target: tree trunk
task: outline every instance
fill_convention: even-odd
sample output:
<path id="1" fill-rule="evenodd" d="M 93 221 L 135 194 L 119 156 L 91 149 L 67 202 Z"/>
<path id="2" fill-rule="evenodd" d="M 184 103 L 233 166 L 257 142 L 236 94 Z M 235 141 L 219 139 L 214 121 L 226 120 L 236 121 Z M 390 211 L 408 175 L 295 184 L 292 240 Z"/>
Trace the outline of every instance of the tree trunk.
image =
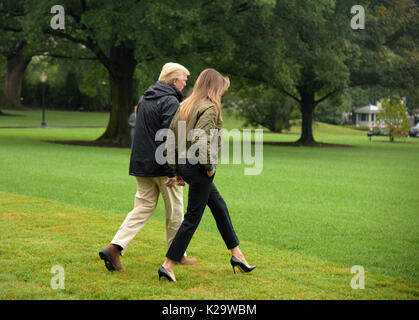
<path id="1" fill-rule="evenodd" d="M 114 142 L 126 145 L 130 145 L 130 130 L 127 122 L 131 111 L 132 97 L 131 99 L 133 93 L 132 86 L 133 79 L 129 77 L 117 77 L 110 74 L 111 98 L 112 106 L 109 121 L 105 132 L 98 140 Z"/>
<path id="2" fill-rule="evenodd" d="M 111 48 L 110 56 L 111 64 L 111 68 L 108 68 L 110 75 L 111 99 L 112 105 L 110 117 L 105 133 L 97 140 L 102 141 L 107 141 L 121 144 L 129 147 L 131 142 L 130 131 L 128 120 L 129 116 L 132 111 L 133 85 L 133 77 L 135 68 L 137 63 L 134 56 L 134 50 L 121 46 Z"/>
<path id="3" fill-rule="evenodd" d="M 269 128 L 270 130 L 271 131 L 276 133 L 280 133 L 281 131 L 281 129 L 278 129 L 277 126 L 276 115 L 272 115 L 270 119 L 271 119 Z"/>
<path id="4" fill-rule="evenodd" d="M 390 142 L 394 142 L 394 130 L 393 128 L 389 128 L 389 138 Z"/>
<path id="5" fill-rule="evenodd" d="M 302 121 L 301 136 L 297 142 L 302 144 L 306 144 L 315 143 L 312 131 L 312 126 L 313 114 L 316 103 L 314 99 L 314 93 L 308 93 L 300 89 L 301 100 L 300 103 L 300 108 L 302 115 Z"/>
<path id="6" fill-rule="evenodd" d="M 7 59 L 6 73 L 5 82 L 4 92 L 2 100 L 2 107 L 9 109 L 18 109 L 22 108 L 20 98 L 24 73 L 27 67 L 31 60 L 31 57 L 25 57 L 19 53 L 17 54 L 11 54 Z"/>

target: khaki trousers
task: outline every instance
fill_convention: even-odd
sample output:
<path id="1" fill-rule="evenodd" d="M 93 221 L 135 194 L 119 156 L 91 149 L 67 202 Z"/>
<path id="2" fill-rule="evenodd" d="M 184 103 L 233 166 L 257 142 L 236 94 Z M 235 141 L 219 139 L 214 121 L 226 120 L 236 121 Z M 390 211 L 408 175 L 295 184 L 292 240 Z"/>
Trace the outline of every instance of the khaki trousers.
<path id="1" fill-rule="evenodd" d="M 168 177 L 136 177 L 137 185 L 137 192 L 135 196 L 134 209 L 129 213 L 111 242 L 122 247 L 121 255 L 122 256 L 130 242 L 136 235 L 147 223 L 154 211 L 158 202 L 159 195 L 161 194 L 165 204 L 166 224 L 166 231 L 167 245 L 169 248 L 183 220 L 183 192 L 182 187 L 176 185 L 172 187 L 167 187 L 164 183 Z"/>

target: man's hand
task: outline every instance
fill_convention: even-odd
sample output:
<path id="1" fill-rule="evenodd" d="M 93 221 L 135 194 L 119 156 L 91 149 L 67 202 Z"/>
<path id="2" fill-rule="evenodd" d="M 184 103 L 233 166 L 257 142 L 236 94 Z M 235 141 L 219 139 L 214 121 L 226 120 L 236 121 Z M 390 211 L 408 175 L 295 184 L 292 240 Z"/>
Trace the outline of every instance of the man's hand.
<path id="1" fill-rule="evenodd" d="M 170 179 L 170 177 L 165 181 L 165 185 L 168 187 L 172 187 L 176 184 L 177 180 L 176 177 L 171 177 Z"/>
<path id="2" fill-rule="evenodd" d="M 185 182 L 180 176 L 174 176 L 176 177 L 169 178 L 165 181 L 165 185 L 168 187 L 173 187 L 174 185 L 185 186 L 186 183 Z"/>
<path id="3" fill-rule="evenodd" d="M 210 177 L 212 177 L 215 173 L 215 169 L 214 167 L 211 171 L 207 171 L 207 175 Z"/>

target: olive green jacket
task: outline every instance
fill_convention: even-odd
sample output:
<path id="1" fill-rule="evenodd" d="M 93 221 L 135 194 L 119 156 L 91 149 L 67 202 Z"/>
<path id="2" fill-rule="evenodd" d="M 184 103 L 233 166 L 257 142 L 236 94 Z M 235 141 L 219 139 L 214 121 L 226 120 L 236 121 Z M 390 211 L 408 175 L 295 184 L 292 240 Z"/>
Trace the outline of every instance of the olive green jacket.
<path id="1" fill-rule="evenodd" d="M 208 170 L 216 166 L 217 158 L 220 153 L 222 140 L 221 136 L 222 122 L 218 118 L 219 112 L 216 104 L 208 99 L 204 99 L 199 101 L 192 112 L 190 119 L 186 123 L 186 132 L 180 127 L 181 123 L 179 121 L 180 114 L 178 109 L 170 125 L 170 129 L 174 134 L 174 141 L 167 140 L 166 145 L 166 149 L 168 150 L 174 146 L 175 154 L 175 159 L 168 161 L 171 168 L 179 175 L 178 167 L 179 159 L 185 159 L 188 151 L 193 152 L 201 165 L 202 165 Z M 183 154 L 179 147 L 179 136 L 181 136 L 181 140 L 186 141 L 186 148 L 182 149 L 187 152 Z M 206 143 L 206 155 L 199 155 L 199 144 L 203 144 Z M 192 129 L 200 129 L 202 135 L 205 131 L 205 135 L 192 137 Z M 211 139 L 217 139 L 216 143 L 217 150 L 211 150 Z M 211 136 L 211 130 L 215 129 L 218 129 L 218 136 Z M 191 146 L 195 149 L 190 150 Z"/>

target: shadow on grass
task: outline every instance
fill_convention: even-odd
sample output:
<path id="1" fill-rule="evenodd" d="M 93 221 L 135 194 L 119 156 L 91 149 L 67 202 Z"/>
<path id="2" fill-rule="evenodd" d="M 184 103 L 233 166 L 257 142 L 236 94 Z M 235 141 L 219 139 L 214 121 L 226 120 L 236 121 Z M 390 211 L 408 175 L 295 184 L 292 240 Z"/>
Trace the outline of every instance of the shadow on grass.
<path id="1" fill-rule="evenodd" d="M 106 141 L 86 141 L 72 140 L 54 141 L 51 140 L 47 141 L 43 141 L 45 142 L 59 144 L 73 145 L 80 146 L 100 147 L 121 148 L 130 148 L 132 147 L 128 144 L 124 144 L 116 142 Z"/>
<path id="2" fill-rule="evenodd" d="M 115 142 L 105 141 L 86 141 L 70 140 L 56 141 L 50 140 L 45 142 L 51 143 L 71 145 L 82 146 L 99 147 L 122 148 L 131 148 L 131 146 L 127 144 L 123 144 Z M 335 144 L 316 142 L 309 143 L 293 142 L 263 142 L 264 145 L 284 146 L 307 147 L 341 147 L 350 148 L 355 146 L 350 145 L 340 144 Z M 252 144 L 256 144 L 253 141 Z"/>
<path id="3" fill-rule="evenodd" d="M 15 114 L 5 113 L 0 110 L 0 117 L 26 117 L 25 115 Z"/>
<path id="4" fill-rule="evenodd" d="M 334 144 L 328 143 L 316 142 L 304 143 L 296 141 L 297 142 L 263 142 L 264 145 L 284 146 L 304 147 L 342 147 L 349 148 L 354 147 L 356 146 L 341 144 Z M 254 144 L 254 142 L 251 143 Z"/>

